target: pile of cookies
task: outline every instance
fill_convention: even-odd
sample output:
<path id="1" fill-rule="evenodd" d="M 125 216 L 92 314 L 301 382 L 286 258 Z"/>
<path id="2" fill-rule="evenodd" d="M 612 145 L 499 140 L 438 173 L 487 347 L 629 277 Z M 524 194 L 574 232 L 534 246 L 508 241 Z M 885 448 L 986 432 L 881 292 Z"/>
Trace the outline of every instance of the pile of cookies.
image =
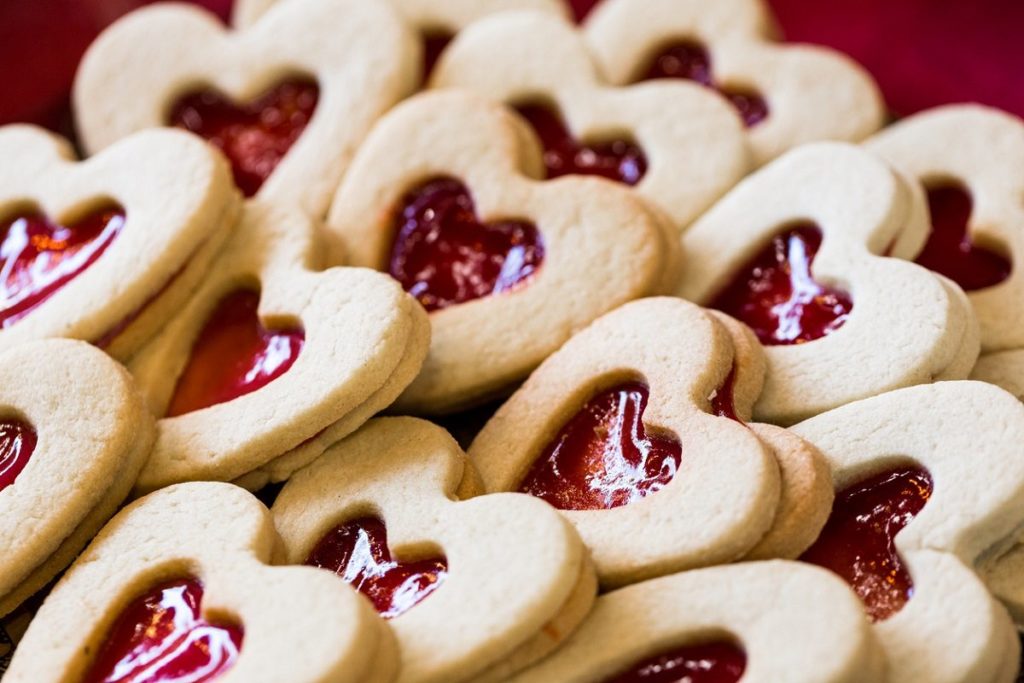
<path id="1" fill-rule="evenodd" d="M 9 683 L 437 683 L 480 682 L 1009 683 L 1018 676 L 1024 607 L 1024 306 L 1024 121 L 977 105 L 949 106 L 890 124 L 873 80 L 848 58 L 821 48 L 780 43 L 761 0 L 604 0 L 580 23 L 562 0 L 237 0 L 231 28 L 195 6 L 159 3 L 121 18 L 92 44 L 77 73 L 73 99 L 83 161 L 69 142 L 29 125 L 0 128 L 0 531 L 0 603 Z"/>

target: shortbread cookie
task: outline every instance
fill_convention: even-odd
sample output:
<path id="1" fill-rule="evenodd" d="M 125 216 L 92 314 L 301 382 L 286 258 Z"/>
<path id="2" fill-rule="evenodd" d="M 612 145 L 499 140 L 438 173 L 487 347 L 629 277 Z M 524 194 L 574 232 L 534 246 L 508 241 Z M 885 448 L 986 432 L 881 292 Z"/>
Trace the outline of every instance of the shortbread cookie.
<path id="1" fill-rule="evenodd" d="M 126 370 L 87 343 L 68 340 L 46 340 L 25 344 L 0 354 L 0 404 L 4 416 L 0 423 L 0 533 L 4 550 L 0 563 L 0 616 L 8 614 L 62 571 L 113 513 L 128 494 L 154 440 L 153 420 Z"/>
<path id="2" fill-rule="evenodd" d="M 669 681 L 657 673 L 673 672 L 673 681 L 706 680 L 752 683 L 882 683 L 886 680 L 882 652 L 856 598 L 841 582 L 827 572 L 794 562 L 770 561 L 708 568 L 657 578 L 600 596 L 589 617 L 561 650 L 511 680 L 515 683 L 595 683 L 646 680 Z"/>
<path id="3" fill-rule="evenodd" d="M 433 342 L 422 372 L 398 402 L 399 410 L 426 413 L 452 412 L 503 394 L 574 333 L 602 314 L 630 300 L 663 290 L 677 260 L 677 245 L 668 242 L 665 224 L 631 191 L 601 178 L 568 178 L 538 183 L 542 170 L 540 150 L 521 119 L 477 95 L 453 91 L 418 95 L 385 116 L 362 146 L 334 201 L 326 228 L 336 241 L 334 263 L 347 256 L 350 264 L 388 271 L 431 312 Z"/>
<path id="4" fill-rule="evenodd" d="M 479 490 L 478 476 L 455 441 L 442 428 L 414 418 L 374 419 L 296 475 L 285 485 L 271 512 L 285 544 L 285 561 L 315 565 L 332 571 L 358 587 L 390 621 L 400 644 L 401 666 L 398 682 L 499 681 L 549 653 L 581 623 L 593 603 L 597 583 L 587 552 L 574 530 L 551 508 L 525 495 L 472 496 Z"/>
<path id="5" fill-rule="evenodd" d="M 942 382 L 895 391 L 839 408 L 794 426 L 792 430 L 818 446 L 832 467 L 837 493 L 832 515 L 821 536 L 801 559 L 825 566 L 846 578 L 863 601 L 887 656 L 890 683 L 915 682 L 1012 682 L 1021 654 L 1011 620 L 974 571 L 980 555 L 1005 546 L 1024 521 L 1024 461 L 1018 455 L 1024 437 L 1024 406 L 1004 391 L 980 382 Z"/>
<path id="6" fill-rule="evenodd" d="M 107 680 L 116 668 L 120 681 L 163 672 L 178 681 L 198 672 L 221 683 L 318 683 L 322 681 L 381 683 L 393 680 L 397 658 L 393 635 L 367 602 L 341 582 L 311 568 L 267 566 L 278 540 L 268 511 L 249 493 L 230 484 L 204 482 L 177 485 L 152 494 L 123 509 L 99 534 L 46 599 L 19 646 L 5 681 L 28 683 Z"/>
<path id="7" fill-rule="evenodd" d="M 819 46 L 778 44 L 774 40 L 771 17 L 763 0 L 610 0 L 604 1 L 588 18 L 584 29 L 593 56 L 611 83 L 622 84 L 660 78 L 679 78 L 695 81 L 719 92 L 733 104 L 747 124 L 756 162 L 761 164 L 800 144 L 821 140 L 859 141 L 880 128 L 884 121 L 884 105 L 879 90 L 868 73 L 853 60 L 837 52 Z"/>
<path id="8" fill-rule="evenodd" d="M 1024 295 L 1024 271 L 1016 266 L 1024 260 L 1024 124 L 1016 116 L 974 105 L 956 105 L 936 109 L 901 121 L 868 141 L 866 147 L 924 184 L 928 192 L 932 226 L 927 238 L 907 257 L 957 282 L 967 293 L 980 324 L 982 353 L 1024 348 L 1024 311 L 1019 304 Z"/>
<path id="9" fill-rule="evenodd" d="M 195 132 L 224 151 L 233 164 L 236 182 L 246 195 L 298 205 L 313 215 L 321 215 L 359 143 L 378 116 L 413 90 L 418 81 L 421 55 L 415 36 L 387 3 L 356 0 L 292 0 L 272 9 L 250 28 L 235 32 L 226 30 L 212 13 L 182 4 L 151 7 L 133 12 L 112 25 L 91 46 L 80 67 L 74 87 L 74 102 L 79 132 L 87 149 L 94 152 L 139 129 L 173 125 Z"/>
<path id="10" fill-rule="evenodd" d="M 885 255 L 905 257 L 927 231 L 927 215 L 921 193 L 868 152 L 841 143 L 817 143 L 794 150 L 746 179 L 695 223 L 682 240 L 689 261 L 677 293 L 688 299 L 729 313 L 752 327 L 766 349 L 768 369 L 764 391 L 754 409 L 754 418 L 786 425 L 850 402 L 894 389 L 941 379 L 965 379 L 978 356 L 978 326 L 966 296 L 958 286 L 918 265 Z"/>
<path id="11" fill-rule="evenodd" d="M 813 541 L 829 513 L 831 478 L 815 461 L 818 456 L 797 437 L 782 438 L 765 432 L 772 440 L 770 447 L 739 422 L 736 408 L 744 414 L 757 396 L 761 378 L 747 379 L 750 363 L 737 350 L 728 328 L 718 317 L 680 299 L 662 298 L 636 301 L 602 317 L 547 359 L 498 411 L 473 442 L 469 452 L 488 491 L 524 491 L 554 504 L 576 527 L 591 551 L 603 586 L 617 586 L 689 568 L 729 562 L 753 553 L 759 557 L 786 552 L 795 557 Z M 784 472 L 782 485 L 773 448 L 798 454 L 778 457 Z M 775 524 L 787 531 L 761 545 Z M 780 486 L 794 490 L 786 495 L 788 506 L 780 506 Z"/>
<path id="12" fill-rule="evenodd" d="M 47 337 L 65 337 L 91 341 L 123 360 L 163 325 L 170 313 L 180 307 L 205 273 L 230 231 L 239 203 L 226 163 L 206 146 L 180 132 L 152 131 L 133 135 L 85 162 L 76 162 L 71 146 L 64 140 L 34 127 L 17 125 L 0 128 L 0 223 L 3 234 L 0 296 L 0 349 Z"/>
<path id="13" fill-rule="evenodd" d="M 627 88 L 604 86 L 580 32 L 565 20 L 535 12 L 502 13 L 477 23 L 459 35 L 434 70 L 431 87 L 466 87 L 516 108 L 542 140 L 547 177 L 571 174 L 598 175 L 635 187 L 637 192 L 663 210 L 680 232 L 751 170 L 751 157 L 743 124 L 727 101 L 692 83 L 660 81 Z"/>
<path id="14" fill-rule="evenodd" d="M 1024 401 L 1024 350 L 1015 350 L 983 355 L 978 361 L 971 373 L 970 379 L 987 382 L 996 385 L 1013 394 L 1020 400 Z"/>
<path id="15" fill-rule="evenodd" d="M 143 492 L 184 480 L 235 481 L 254 491 L 268 482 L 280 481 L 390 404 L 416 376 L 429 347 L 429 322 L 422 308 L 388 277 L 365 269 L 339 268 L 318 271 L 320 250 L 311 221 L 298 209 L 282 209 L 254 199 L 247 204 L 235 233 L 209 276 L 189 303 L 131 363 L 131 370 L 146 390 L 152 411 L 159 416 L 156 444 L 136 487 Z"/>

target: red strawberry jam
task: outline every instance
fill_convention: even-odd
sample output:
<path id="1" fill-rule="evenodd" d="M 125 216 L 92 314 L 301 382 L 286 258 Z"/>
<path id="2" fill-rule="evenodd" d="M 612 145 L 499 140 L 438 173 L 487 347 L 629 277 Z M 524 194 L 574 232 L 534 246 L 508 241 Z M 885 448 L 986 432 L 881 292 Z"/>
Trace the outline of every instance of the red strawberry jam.
<path id="1" fill-rule="evenodd" d="M 332 571 L 369 598 L 379 613 L 386 619 L 398 617 L 419 603 L 441 586 L 448 573 L 447 560 L 443 557 L 425 559 L 409 562 L 398 562 L 393 559 L 387 544 L 386 526 L 380 518 L 364 517 L 340 525 L 324 536 L 309 555 L 306 564 Z"/>
<path id="2" fill-rule="evenodd" d="M 7 328 L 23 318 L 96 262 L 119 234 L 125 223 L 125 212 L 117 207 L 107 207 L 93 212 L 76 222 L 66 226 L 57 224 L 38 213 L 19 214 L 0 223 L 0 258 L 2 265 L 0 272 L 0 327 Z"/>
<path id="3" fill-rule="evenodd" d="M 637 501 L 662 489 L 673 479 L 681 460 L 681 445 L 675 438 L 661 435 L 648 436 L 642 422 L 648 399 L 648 387 L 638 382 L 627 382 L 603 391 L 593 397 L 566 423 L 533 464 L 518 490 L 536 496 L 563 510 L 588 510 L 616 508 Z"/>
<path id="4" fill-rule="evenodd" d="M 243 628 L 233 624 L 215 625 L 201 618 L 202 584 L 194 579 L 179 579 L 159 585 L 132 601 L 114 623 L 88 674 L 83 679 L 84 683 L 203 683 L 215 680 L 231 668 L 239 656 L 243 638 Z"/>
<path id="5" fill-rule="evenodd" d="M 710 303 L 710 307 L 720 310 L 747 324 L 764 345 L 787 345 L 804 343 L 821 338 L 839 329 L 846 321 L 853 307 L 851 297 L 842 291 L 819 284 L 812 276 L 811 266 L 822 242 L 821 230 L 811 224 L 800 224 L 774 237 L 767 246 L 740 269 L 730 284 Z"/>
<path id="6" fill-rule="evenodd" d="M 300 329 L 266 330 L 258 317 L 259 293 L 249 290 L 237 290 L 224 298 L 211 315 L 195 342 L 190 359 L 179 379 L 165 416 L 173 417 L 228 401 L 260 389 L 288 371 L 297 359 L 304 345 L 304 332 Z"/>
<path id="7" fill-rule="evenodd" d="M 714 415 L 727 418 L 742 423 L 742 421 L 737 415 L 735 411 L 734 394 L 734 390 L 736 370 L 735 365 L 730 371 L 723 383 L 714 393 L 709 399 L 711 404 L 711 411 Z"/>
<path id="8" fill-rule="evenodd" d="M 31 425 L 20 420 L 14 419 L 0 420 L 0 491 L 13 484 L 28 462 L 37 444 L 37 433 Z"/>
<path id="9" fill-rule="evenodd" d="M 685 646 L 642 660 L 626 671 L 610 679 L 606 683 L 734 683 L 740 680 L 746 668 L 746 656 L 742 649 L 731 643 L 725 642 L 715 642 L 706 644 Z"/>
<path id="10" fill-rule="evenodd" d="M 577 23 L 581 23 L 585 19 L 601 0 L 570 0 L 569 2 L 575 19 Z"/>
<path id="11" fill-rule="evenodd" d="M 913 583 L 896 550 L 894 542 L 895 536 L 920 512 L 931 496 L 932 482 L 928 471 L 915 467 L 903 467 L 880 473 L 837 493 L 830 518 L 814 545 L 805 552 L 801 560 L 830 569 L 848 582 L 864 603 L 867 614 L 874 621 L 881 621 L 900 611 L 913 594 Z"/>
<path id="12" fill-rule="evenodd" d="M 429 181 L 408 193 L 401 201 L 396 219 L 394 243 L 391 247 L 389 273 L 430 312 L 482 297 L 503 293 L 522 285 L 541 265 L 544 255 L 542 238 L 534 225 L 520 221 L 503 221 L 485 224 L 477 219 L 473 200 L 467 188 L 456 179 L 442 178 Z"/>
<path id="13" fill-rule="evenodd" d="M 293 79 L 279 83 L 254 100 L 244 105 L 237 105 L 215 90 L 204 90 L 188 94 L 178 100 L 171 110 L 168 123 L 199 135 L 222 151 L 232 164 L 236 186 L 248 197 L 254 196 L 303 132 L 313 115 L 319 99 L 319 89 L 316 83 L 307 79 Z"/>

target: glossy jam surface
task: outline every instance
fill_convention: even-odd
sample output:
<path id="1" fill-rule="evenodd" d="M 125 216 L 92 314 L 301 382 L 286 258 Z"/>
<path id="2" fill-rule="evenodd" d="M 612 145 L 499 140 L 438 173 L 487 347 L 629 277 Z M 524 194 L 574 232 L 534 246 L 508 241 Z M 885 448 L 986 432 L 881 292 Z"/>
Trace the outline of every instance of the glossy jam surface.
<path id="1" fill-rule="evenodd" d="M 248 197 L 254 196 L 291 147 L 300 137 L 313 115 L 319 98 L 319 89 L 316 83 L 306 79 L 294 79 L 279 83 L 249 103 L 238 106 L 218 91 L 205 90 L 188 94 L 177 101 L 170 113 L 168 123 L 197 134 L 221 150 L 232 164 L 236 186 Z"/>
<path id="2" fill-rule="evenodd" d="M 722 384 L 714 393 L 710 398 L 711 407 L 711 411 L 714 415 L 727 418 L 742 423 L 742 421 L 735 412 L 734 391 L 736 369 L 733 367 Z"/>
<path id="3" fill-rule="evenodd" d="M 27 423 L 16 419 L 5 419 L 0 421 L 0 491 L 13 484 L 28 462 L 32 455 L 37 443 L 37 434 L 33 427 Z"/>
<path id="4" fill-rule="evenodd" d="M 22 214 L 7 219 L 0 224 L 0 322 L 0 327 L 7 328 L 23 318 L 97 261 L 119 234 L 125 224 L 125 213 L 121 208 L 108 207 L 91 213 L 75 223 L 65 226 L 56 224 L 39 213 Z"/>
<path id="5" fill-rule="evenodd" d="M 243 628 L 234 624 L 214 625 L 200 617 L 203 587 L 197 580 L 183 579 L 159 585 L 132 601 L 114 623 L 88 674 L 83 679 L 84 683 L 201 683 L 213 681 L 229 670 L 238 658 L 243 638 Z"/>
<path id="6" fill-rule="evenodd" d="M 541 141 L 544 149 L 543 158 L 549 179 L 571 174 L 582 175 L 595 175 L 633 186 L 642 179 L 647 169 L 647 161 L 642 149 L 638 145 L 626 140 L 614 140 L 593 145 L 580 143 L 569 131 L 560 115 L 551 109 L 540 104 L 518 107 L 518 112 L 529 122 Z"/>
<path id="7" fill-rule="evenodd" d="M 742 649 L 729 642 L 715 642 L 706 644 L 685 646 L 642 660 L 626 671 L 608 680 L 608 683 L 733 683 L 740 680 L 746 668 L 746 656 Z"/>
<path id="8" fill-rule="evenodd" d="M 506 221 L 484 224 L 477 219 L 473 200 L 467 188 L 456 179 L 440 178 L 429 181 L 408 193 L 402 200 L 396 219 L 394 241 L 390 252 L 389 273 L 429 311 L 508 291 L 523 284 L 541 265 L 544 255 L 542 239 L 535 225 L 519 221 Z"/>
<path id="9" fill-rule="evenodd" d="M 1012 266 L 1011 262 L 999 254 L 973 243 L 968 232 L 968 223 L 972 213 L 973 201 L 969 192 L 959 186 L 947 185 L 928 189 L 928 199 L 932 224 L 932 229 L 925 247 L 915 260 L 918 264 L 952 279 L 966 291 L 973 291 L 997 285 L 1009 277 Z"/>
<path id="10" fill-rule="evenodd" d="M 844 324 L 853 308 L 853 301 L 846 292 L 820 284 L 814 280 L 811 267 L 823 239 L 820 231 L 815 225 L 801 224 L 775 236 L 766 247 L 739 270 L 731 283 L 710 303 L 710 307 L 720 310 L 747 324 L 764 345 L 787 345 L 804 343 L 821 338 L 837 330 Z"/>
<path id="11" fill-rule="evenodd" d="M 690 80 L 715 90 L 724 96 L 737 110 L 747 127 L 752 127 L 764 121 L 769 115 L 769 108 L 766 101 L 755 92 L 744 90 L 737 90 L 719 87 L 714 81 L 711 56 L 706 47 L 690 40 L 669 45 L 654 56 L 641 80 L 672 78 Z"/>
<path id="12" fill-rule="evenodd" d="M 446 558 L 438 557 L 408 562 L 398 562 L 393 559 L 387 544 L 386 528 L 383 521 L 374 517 L 365 517 L 350 521 L 335 528 L 321 539 L 308 558 L 305 564 L 331 570 L 369 598 L 379 613 L 386 619 L 398 617 L 426 598 L 443 584 L 448 571 Z"/>
<path id="13" fill-rule="evenodd" d="M 848 582 L 864 603 L 867 614 L 874 621 L 881 621 L 898 612 L 913 595 L 913 584 L 895 548 L 894 537 L 920 512 L 931 496 L 933 483 L 927 471 L 914 467 L 903 467 L 878 474 L 837 493 L 830 518 L 814 545 L 805 552 L 801 560 L 830 569 Z"/>
<path id="14" fill-rule="evenodd" d="M 287 372 L 297 359 L 304 344 L 304 332 L 300 329 L 266 330 L 258 317 L 259 293 L 249 290 L 237 290 L 221 300 L 197 338 L 187 365 L 179 379 L 166 414 L 173 417 L 228 401 L 260 389 Z"/>
<path id="15" fill-rule="evenodd" d="M 681 445 L 675 438 L 646 434 L 642 419 L 648 400 L 648 387 L 638 382 L 627 382 L 597 393 L 562 428 L 533 464 L 518 490 L 536 496 L 563 510 L 588 510 L 617 508 L 639 500 L 665 487 L 675 476 L 681 460 Z"/>

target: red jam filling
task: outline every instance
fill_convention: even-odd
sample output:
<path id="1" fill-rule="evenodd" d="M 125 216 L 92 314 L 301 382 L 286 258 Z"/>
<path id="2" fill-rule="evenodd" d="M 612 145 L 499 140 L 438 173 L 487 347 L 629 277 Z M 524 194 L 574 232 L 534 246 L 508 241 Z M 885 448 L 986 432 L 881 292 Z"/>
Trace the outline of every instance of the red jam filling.
<path id="1" fill-rule="evenodd" d="M 580 23 L 585 19 L 601 0 L 570 0 L 570 5 L 576 22 Z"/>
<path id="2" fill-rule="evenodd" d="M 445 33 L 429 33 L 423 36 L 424 54 L 424 65 L 423 82 L 426 83 L 433 71 L 442 53 L 452 41 L 453 37 L 450 33 Z"/>
<path id="3" fill-rule="evenodd" d="M 706 47 L 694 41 L 683 41 L 668 46 L 653 57 L 646 71 L 640 80 L 670 78 L 690 80 L 717 91 L 722 95 L 735 107 L 747 127 L 752 127 L 764 121 L 769 115 L 769 108 L 764 98 L 755 92 L 729 89 L 717 86 L 713 77 L 711 57 Z"/>
<path id="4" fill-rule="evenodd" d="M 119 234 L 125 223 L 125 213 L 120 207 L 108 207 L 91 213 L 82 219 L 68 226 L 58 225 L 39 213 L 21 214 L 0 223 L 0 259 L 2 266 L 0 273 L 0 327 L 7 328 L 23 318 L 96 262 Z"/>
<path id="5" fill-rule="evenodd" d="M 816 340 L 838 330 L 846 321 L 853 307 L 852 300 L 846 292 L 819 284 L 813 279 L 811 267 L 822 242 L 821 230 L 811 224 L 804 224 L 789 229 L 773 238 L 767 246 L 740 269 L 731 283 L 711 302 L 710 307 L 723 311 L 748 325 L 764 345 L 792 345 Z"/>
<path id="6" fill-rule="evenodd" d="M 22 421 L 14 419 L 0 420 L 0 491 L 13 484 L 28 462 L 37 444 L 37 434 L 32 426 Z"/>
<path id="7" fill-rule="evenodd" d="M 243 638 L 243 627 L 234 624 L 214 625 L 200 617 L 203 589 L 201 583 L 193 579 L 180 579 L 159 585 L 131 602 L 114 623 L 88 674 L 83 679 L 85 683 L 202 683 L 215 680 L 230 669 L 238 658 Z"/>
<path id="8" fill-rule="evenodd" d="M 166 414 L 173 417 L 228 401 L 260 389 L 288 371 L 297 359 L 304 345 L 304 332 L 300 329 L 266 330 L 258 317 L 259 293 L 251 290 L 238 290 L 228 295 L 219 303 L 196 340 L 189 361 L 180 377 Z"/>
<path id="9" fill-rule="evenodd" d="M 566 423 L 533 464 L 518 490 L 536 496 L 561 510 L 590 510 L 615 508 L 635 502 L 664 488 L 674 477 L 681 460 L 681 444 L 673 437 L 646 434 L 642 419 L 648 400 L 648 387 L 638 382 L 627 382 L 598 393 L 592 398 Z"/>
<path id="10" fill-rule="evenodd" d="M 867 614 L 875 622 L 883 620 L 900 611 L 913 594 L 913 582 L 896 551 L 894 537 L 920 512 L 931 496 L 933 483 L 927 471 L 914 467 L 904 467 L 884 472 L 849 487 L 836 495 L 831 516 L 815 544 L 804 553 L 801 560 L 830 569 L 848 582 L 864 603 Z"/>
<path id="11" fill-rule="evenodd" d="M 746 656 L 742 649 L 729 642 L 715 642 L 706 644 L 685 646 L 642 660 L 626 671 L 610 679 L 607 683 L 734 683 L 740 680 L 746 668 Z"/>
<path id="12" fill-rule="evenodd" d="M 973 291 L 997 285 L 1009 277 L 1012 267 L 1010 261 L 999 254 L 974 244 L 968 232 L 968 224 L 973 208 L 972 196 L 964 188 L 952 185 L 929 188 L 928 199 L 933 229 L 924 248 L 916 259 L 916 263 L 952 279 L 966 291 Z"/>
<path id="13" fill-rule="evenodd" d="M 398 562 L 393 559 L 387 544 L 386 526 L 380 518 L 364 517 L 340 525 L 324 536 L 309 555 L 306 564 L 332 571 L 369 598 L 379 613 L 386 619 L 395 618 L 408 611 L 440 587 L 448 573 L 447 561 L 443 556 L 409 562 Z"/>
<path id="14" fill-rule="evenodd" d="M 617 140 L 591 145 L 583 144 L 576 140 L 568 130 L 560 115 L 547 107 L 539 105 L 519 106 L 518 111 L 531 125 L 541 141 L 544 149 L 543 158 L 549 179 L 571 174 L 582 175 L 595 175 L 632 186 L 641 180 L 647 169 L 647 161 L 642 149 L 634 143 L 624 140 Z"/>
<path id="15" fill-rule="evenodd" d="M 467 188 L 456 179 L 440 178 L 429 181 L 408 193 L 402 200 L 396 220 L 395 237 L 390 254 L 389 273 L 429 311 L 508 291 L 524 283 L 541 265 L 544 255 L 542 239 L 534 224 L 518 221 L 505 221 L 483 224 L 477 219 L 473 200 Z"/>
<path id="16" fill-rule="evenodd" d="M 197 134 L 221 150 L 232 164 L 236 186 L 248 197 L 255 195 L 305 129 L 313 115 L 319 99 L 319 89 L 316 83 L 305 79 L 294 79 L 281 82 L 247 104 L 237 105 L 215 90 L 205 90 L 188 94 L 177 101 L 170 113 L 168 123 Z"/>
<path id="17" fill-rule="evenodd" d="M 723 383 L 714 393 L 709 399 L 711 406 L 711 411 L 714 415 L 731 419 L 742 424 L 743 422 L 737 415 L 735 411 L 734 392 L 736 370 L 735 365 L 730 371 Z"/>

